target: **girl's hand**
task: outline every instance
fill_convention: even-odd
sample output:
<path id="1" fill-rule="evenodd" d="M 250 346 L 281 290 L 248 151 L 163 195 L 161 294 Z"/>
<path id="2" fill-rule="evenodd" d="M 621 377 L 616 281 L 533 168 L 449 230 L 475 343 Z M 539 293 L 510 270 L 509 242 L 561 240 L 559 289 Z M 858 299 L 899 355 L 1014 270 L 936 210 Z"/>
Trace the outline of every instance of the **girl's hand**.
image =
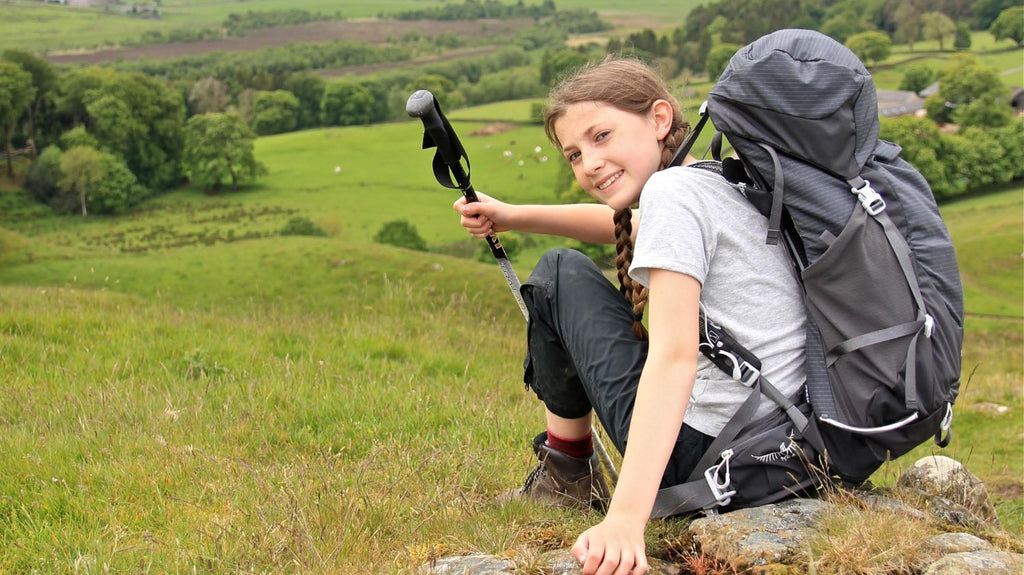
<path id="1" fill-rule="evenodd" d="M 478 238 L 484 238 L 492 232 L 502 232 L 512 229 L 509 224 L 511 216 L 511 205 L 494 199 L 477 191 L 478 202 L 469 203 L 464 197 L 460 197 L 453 205 L 453 209 L 461 215 L 460 223 L 469 233 Z"/>
<path id="2" fill-rule="evenodd" d="M 582 566 L 582 573 L 586 575 L 642 575 L 647 573 L 648 567 L 645 549 L 644 534 L 645 521 L 637 525 L 635 521 L 627 518 L 608 515 L 603 521 L 581 534 L 571 551 L 573 555 Z"/>

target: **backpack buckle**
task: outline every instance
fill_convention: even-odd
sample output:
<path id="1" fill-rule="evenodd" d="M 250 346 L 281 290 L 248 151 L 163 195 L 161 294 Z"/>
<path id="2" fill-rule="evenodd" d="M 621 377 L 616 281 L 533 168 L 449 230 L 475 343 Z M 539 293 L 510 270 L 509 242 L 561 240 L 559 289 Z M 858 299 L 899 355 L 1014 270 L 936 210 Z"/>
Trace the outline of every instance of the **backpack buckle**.
<path id="1" fill-rule="evenodd" d="M 734 453 L 732 449 L 727 449 L 721 453 L 722 461 L 717 465 L 712 466 L 705 470 L 704 475 L 707 482 L 715 499 L 716 503 L 719 507 L 728 505 L 731 501 L 731 497 L 736 494 L 735 490 L 726 491 L 729 487 L 731 483 L 731 479 L 729 463 Z M 719 480 L 719 474 L 724 469 L 724 480 Z"/>
<path id="2" fill-rule="evenodd" d="M 886 209 L 886 203 L 880 194 L 872 188 L 869 181 L 865 179 L 860 187 L 851 187 L 851 192 L 857 195 L 860 202 L 867 213 L 873 216 L 877 215 Z"/>

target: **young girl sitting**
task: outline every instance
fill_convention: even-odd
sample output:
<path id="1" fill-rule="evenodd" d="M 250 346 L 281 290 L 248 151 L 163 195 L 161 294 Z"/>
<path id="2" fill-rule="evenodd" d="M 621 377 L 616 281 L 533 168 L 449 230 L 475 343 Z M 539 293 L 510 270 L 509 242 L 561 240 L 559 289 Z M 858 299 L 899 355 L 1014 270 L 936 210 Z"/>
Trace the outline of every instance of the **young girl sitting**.
<path id="1" fill-rule="evenodd" d="M 689 130 L 676 101 L 654 70 L 634 59 L 610 59 L 577 72 L 554 89 L 545 116 L 545 132 L 572 167 L 579 185 L 602 204 L 546 205 L 512 205 L 480 194 L 480 203 L 455 202 L 463 226 L 475 236 L 510 230 L 560 235 L 588 242 L 616 243 L 619 291 L 588 258 L 573 250 L 557 249 L 545 254 L 521 290 L 529 310 L 528 347 L 524 380 L 544 404 L 547 429 L 533 441 L 539 465 L 513 495 L 555 504 L 576 504 L 607 510 L 603 520 L 580 535 L 572 551 L 587 573 L 646 573 L 644 533 L 658 489 L 684 482 L 707 448 L 750 392 L 698 354 L 698 313 L 701 309 L 762 360 L 764 375 L 789 397 L 803 385 L 805 314 L 797 279 L 783 247 L 765 244 L 767 220 L 713 169 L 718 164 L 664 169 Z M 624 460 L 612 498 L 593 453 L 592 418 L 595 412 Z M 777 408 L 771 400 L 761 401 L 757 418 Z M 649 336 L 640 320 L 649 301 Z M 630 208 L 639 203 L 636 220 Z"/>

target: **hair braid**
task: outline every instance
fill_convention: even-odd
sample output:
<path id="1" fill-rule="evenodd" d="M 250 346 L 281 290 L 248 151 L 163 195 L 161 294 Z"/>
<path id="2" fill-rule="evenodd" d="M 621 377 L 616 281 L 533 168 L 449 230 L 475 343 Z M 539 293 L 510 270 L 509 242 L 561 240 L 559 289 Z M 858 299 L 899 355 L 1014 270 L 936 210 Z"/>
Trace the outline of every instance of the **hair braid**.
<path id="1" fill-rule="evenodd" d="M 614 215 L 616 238 L 616 264 L 618 277 L 620 284 L 620 291 L 631 305 L 634 316 L 633 332 L 638 339 L 646 340 L 648 336 L 647 331 L 642 322 L 648 292 L 647 288 L 636 282 L 628 275 L 628 270 L 631 263 L 633 254 L 632 229 L 632 210 L 628 207 L 616 211 Z"/>

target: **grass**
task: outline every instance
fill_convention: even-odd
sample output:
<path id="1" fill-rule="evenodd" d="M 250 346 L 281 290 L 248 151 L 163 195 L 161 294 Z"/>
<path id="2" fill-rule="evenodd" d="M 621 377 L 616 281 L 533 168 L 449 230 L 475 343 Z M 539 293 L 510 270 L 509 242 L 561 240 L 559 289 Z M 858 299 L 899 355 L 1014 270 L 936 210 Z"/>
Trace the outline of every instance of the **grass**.
<path id="1" fill-rule="evenodd" d="M 69 8 L 57 5 L 43 5 L 31 0 L 7 0 L 0 8 L 0 50 L 16 48 L 47 52 L 94 48 L 117 45 L 126 41 L 137 41 L 146 31 L 170 32 L 176 30 L 216 27 L 232 13 L 277 10 L 303 10 L 331 15 L 339 14 L 346 19 L 370 18 L 412 10 L 421 10 L 445 5 L 441 0 L 347 0 L 343 3 L 330 0 L 245 0 L 241 2 L 224 2 L 217 0 L 183 0 L 163 3 L 160 20 L 135 18 L 104 9 Z M 671 3 L 654 0 L 644 0 L 630 4 L 628 13 L 657 18 L 672 16 L 680 20 L 689 9 L 703 2 L 699 0 Z M 603 12 L 612 17 L 624 14 L 619 3 L 612 1 L 584 2 L 580 0 L 566 0 L 556 4 L 560 10 L 582 8 Z"/>
<path id="2" fill-rule="evenodd" d="M 441 255 L 460 246 L 479 246 L 460 229 L 449 206 L 458 195 L 435 184 L 418 121 L 368 127 L 314 130 L 257 139 L 257 154 L 271 173 L 241 193 L 210 197 L 186 187 L 115 218 L 54 217 L 9 183 L 0 182 L 0 367 L 4 382 L 0 413 L 0 572 L 220 572 L 402 573 L 441 555 L 478 551 L 512 557 L 526 567 L 540 550 L 567 547 L 595 517 L 582 513 L 492 503 L 494 495 L 519 482 L 530 467 L 529 441 L 541 423 L 537 403 L 521 384 L 524 325 L 494 265 Z M 966 293 L 964 380 L 957 406 L 953 443 L 943 451 L 926 444 L 880 470 L 873 480 L 890 486 L 902 468 L 932 452 L 960 459 L 987 483 L 1012 549 L 1024 535 L 1024 271 L 1024 187 L 1018 184 L 941 207 L 957 247 Z M 472 162 L 472 179 L 478 190 L 514 202 L 553 202 L 557 161 L 538 126 L 521 125 L 497 134 L 476 137 L 473 132 L 501 119 L 528 119 L 531 100 L 452 112 L 451 117 Z M 854 511 L 827 524 L 807 561 L 822 573 L 892 565 L 873 543 L 911 539 L 903 518 Z M 433 251 L 425 254 L 376 245 L 370 240 L 382 223 L 400 218 L 414 223 Z M 649 550 L 662 556 L 679 556 L 679 525 L 655 521 L 648 530 Z M 279 237 L 276 230 L 295 215 L 307 216 L 331 234 L 325 238 Z M 542 238 L 515 263 L 522 274 L 551 242 Z"/>

